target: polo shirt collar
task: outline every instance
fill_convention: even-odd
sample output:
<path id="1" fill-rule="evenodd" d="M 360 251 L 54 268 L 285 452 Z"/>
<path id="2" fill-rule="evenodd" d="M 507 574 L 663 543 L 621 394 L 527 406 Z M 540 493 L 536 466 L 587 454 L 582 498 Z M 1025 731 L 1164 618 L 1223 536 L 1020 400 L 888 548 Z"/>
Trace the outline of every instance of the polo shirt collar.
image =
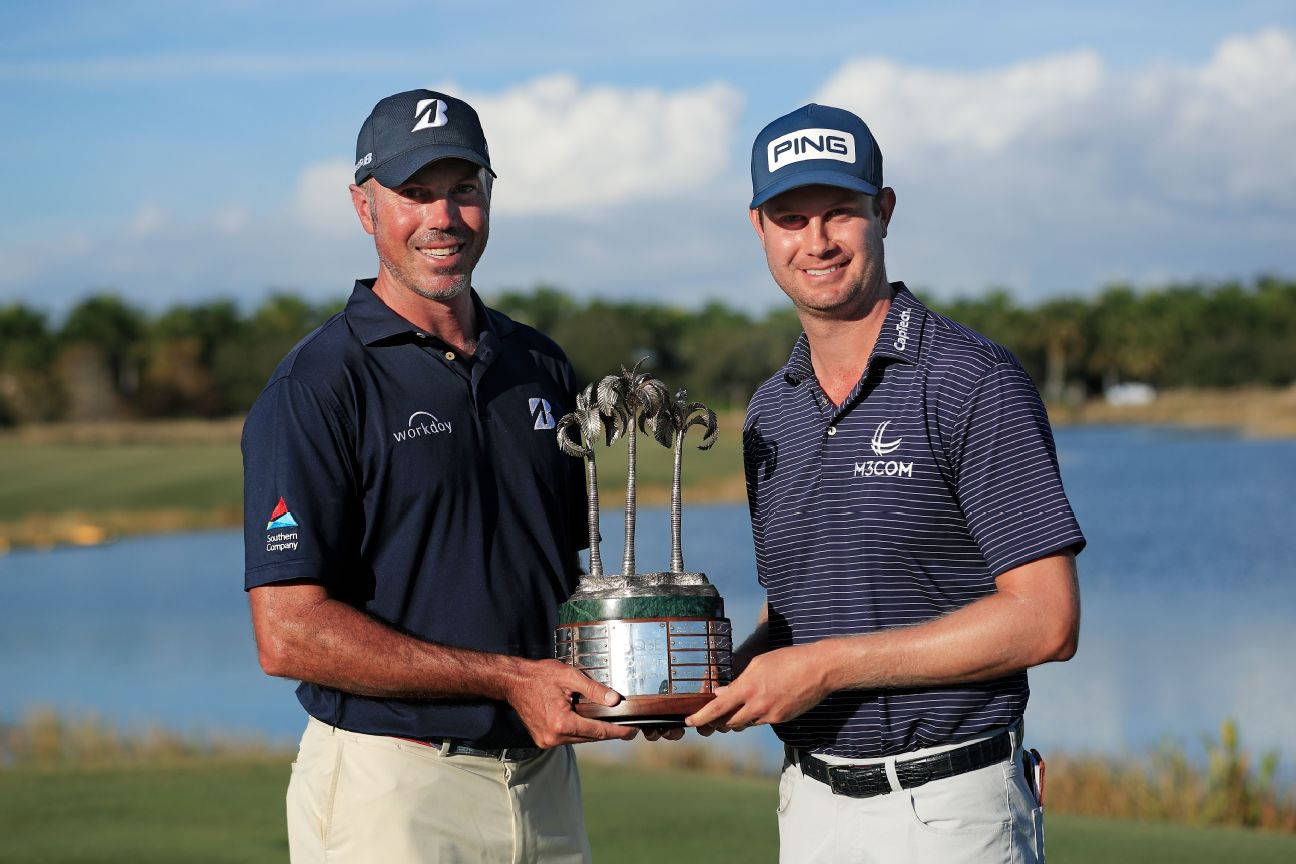
<path id="1" fill-rule="evenodd" d="M 374 279 L 363 279 L 356 282 L 345 309 L 345 316 L 352 329 L 366 346 L 398 336 L 411 335 L 421 331 L 388 306 L 373 292 Z M 475 290 L 470 289 L 480 331 L 477 335 L 479 348 L 484 344 L 488 346 L 511 333 L 515 326 L 507 316 L 485 307 Z"/>
<path id="2" fill-rule="evenodd" d="M 918 363 L 922 330 L 927 311 L 925 306 L 907 289 L 903 282 L 895 282 L 890 284 L 893 290 L 892 301 L 870 358 L 870 366 L 873 358 L 880 356 L 911 363 Z M 802 332 L 796 342 L 784 370 L 785 382 L 794 386 L 815 376 L 811 359 L 811 352 L 806 334 Z"/>

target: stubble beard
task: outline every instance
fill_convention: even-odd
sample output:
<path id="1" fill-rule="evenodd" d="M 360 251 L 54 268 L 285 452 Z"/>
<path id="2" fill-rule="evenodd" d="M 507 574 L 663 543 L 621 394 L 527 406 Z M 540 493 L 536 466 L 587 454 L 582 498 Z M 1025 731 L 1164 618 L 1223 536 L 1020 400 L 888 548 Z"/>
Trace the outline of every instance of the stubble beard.
<path id="1" fill-rule="evenodd" d="M 866 258 L 865 268 L 860 278 L 845 296 L 832 302 L 816 302 L 813 297 L 803 295 L 796 299 L 801 292 L 788 290 L 788 286 L 781 286 L 788 295 L 793 298 L 795 307 L 817 317 L 830 318 L 851 317 L 867 315 L 877 302 L 889 296 L 890 287 L 886 277 L 884 247 L 881 237 L 870 231 L 865 240 L 863 253 Z"/>

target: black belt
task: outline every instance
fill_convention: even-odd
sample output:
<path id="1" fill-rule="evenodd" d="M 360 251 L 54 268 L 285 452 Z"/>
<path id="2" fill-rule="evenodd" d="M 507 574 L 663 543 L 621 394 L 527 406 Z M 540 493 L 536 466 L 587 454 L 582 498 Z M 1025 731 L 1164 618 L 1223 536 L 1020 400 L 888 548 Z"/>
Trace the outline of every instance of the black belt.
<path id="1" fill-rule="evenodd" d="M 524 761 L 537 757 L 545 751 L 541 748 L 532 746 L 495 749 L 479 748 L 455 739 L 414 739 L 404 738 L 401 739 L 443 751 L 444 756 L 465 755 L 489 758 L 501 761 Z"/>
<path id="2" fill-rule="evenodd" d="M 1012 751 L 1012 740 L 1007 730 L 990 738 L 930 756 L 895 762 L 895 767 L 901 788 L 908 789 L 985 767 L 1007 759 Z M 804 750 L 785 747 L 789 761 L 798 764 L 803 774 L 829 786 L 834 794 L 857 798 L 871 797 L 892 791 L 884 763 L 860 765 L 827 763 Z"/>

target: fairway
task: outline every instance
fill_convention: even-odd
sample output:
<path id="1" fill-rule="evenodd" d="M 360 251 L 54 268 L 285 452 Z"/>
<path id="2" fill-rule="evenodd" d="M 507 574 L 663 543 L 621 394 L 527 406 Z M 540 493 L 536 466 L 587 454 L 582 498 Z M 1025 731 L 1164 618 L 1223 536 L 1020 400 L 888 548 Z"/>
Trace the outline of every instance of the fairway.
<path id="1" fill-rule="evenodd" d="M 0 863 L 49 862 L 167 864 L 174 862 L 283 862 L 287 855 L 282 802 L 289 774 L 288 757 L 271 760 L 207 760 L 160 766 L 85 770 L 0 769 Z M 774 778 L 724 777 L 666 769 L 654 770 L 585 762 L 582 766 L 587 821 L 595 860 L 620 864 L 680 860 L 756 864 L 776 861 L 775 786 Z M 1139 864 L 1191 864 L 1230 861 L 1279 864 L 1296 860 L 1296 837 L 1234 829 L 1129 823 L 1050 815 L 1047 848 L 1051 864 L 1093 864 L 1130 861 Z"/>

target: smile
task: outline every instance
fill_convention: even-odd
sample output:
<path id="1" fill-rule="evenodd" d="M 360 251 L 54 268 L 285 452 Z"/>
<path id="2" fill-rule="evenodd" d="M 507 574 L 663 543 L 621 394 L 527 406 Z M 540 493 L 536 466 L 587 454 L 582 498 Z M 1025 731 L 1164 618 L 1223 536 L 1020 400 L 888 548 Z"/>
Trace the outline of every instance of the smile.
<path id="1" fill-rule="evenodd" d="M 432 258 L 446 258 L 458 253 L 463 248 L 463 244 L 459 244 L 451 247 L 433 248 L 422 248 L 416 249 L 419 253 Z"/>
<path id="2" fill-rule="evenodd" d="M 844 264 L 838 264 L 827 268 L 815 269 L 806 268 L 803 272 L 814 277 L 820 277 L 829 275 L 843 268 Z"/>

